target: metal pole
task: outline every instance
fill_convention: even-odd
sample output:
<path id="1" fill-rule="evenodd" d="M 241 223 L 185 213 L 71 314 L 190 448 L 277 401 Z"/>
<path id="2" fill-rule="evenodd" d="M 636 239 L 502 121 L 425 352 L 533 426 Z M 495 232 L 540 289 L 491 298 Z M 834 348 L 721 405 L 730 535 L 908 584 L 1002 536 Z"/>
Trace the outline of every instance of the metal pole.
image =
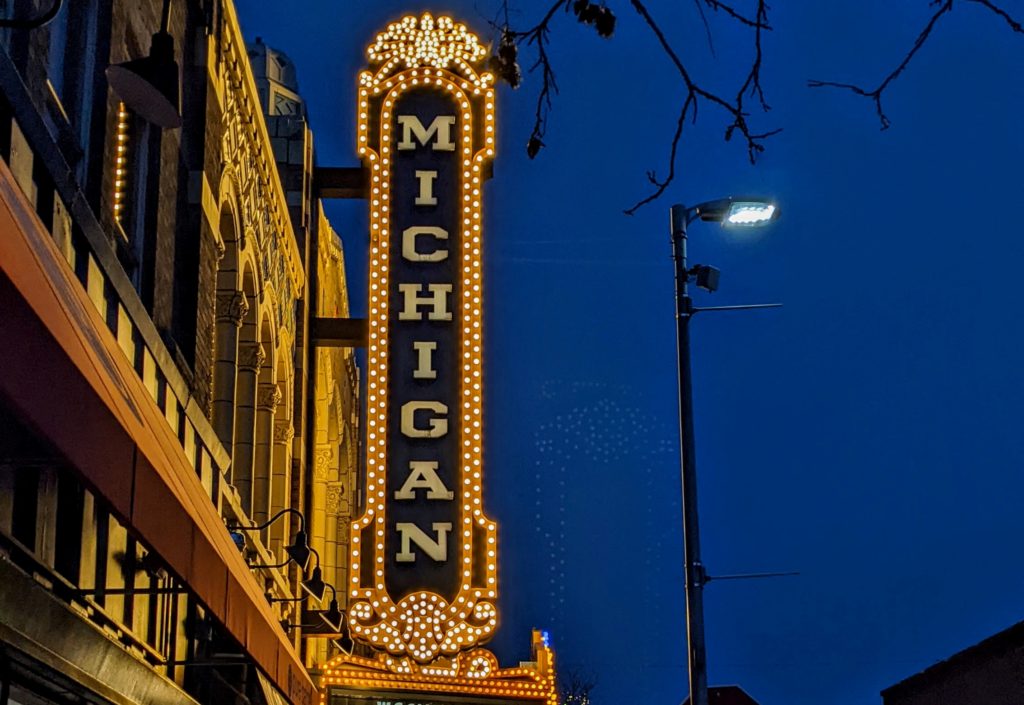
<path id="1" fill-rule="evenodd" d="M 690 356 L 689 323 L 693 313 L 692 302 L 687 292 L 688 276 L 686 258 L 687 210 L 683 205 L 675 205 L 670 208 L 671 222 L 671 236 L 675 269 L 675 286 L 679 388 L 680 453 L 685 571 L 685 590 L 687 614 L 687 647 L 690 705 L 708 705 L 706 656 L 703 605 L 703 592 L 706 576 L 700 553 L 696 465 L 694 440 Z"/>

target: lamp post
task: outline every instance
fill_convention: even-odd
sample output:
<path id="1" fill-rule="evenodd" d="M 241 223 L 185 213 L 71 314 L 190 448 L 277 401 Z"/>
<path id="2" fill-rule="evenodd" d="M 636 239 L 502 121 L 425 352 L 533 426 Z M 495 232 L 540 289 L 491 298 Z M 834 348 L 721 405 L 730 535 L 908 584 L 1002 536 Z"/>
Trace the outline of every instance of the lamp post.
<path id="1" fill-rule="evenodd" d="M 680 453 L 684 541 L 685 583 L 687 621 L 687 649 L 690 705 L 708 705 L 706 652 L 704 627 L 703 588 L 708 579 L 700 554 L 696 465 L 693 423 L 689 324 L 693 315 L 700 310 L 694 307 L 688 292 L 688 284 L 692 278 L 699 287 L 713 292 L 718 286 L 718 269 L 705 265 L 687 266 L 687 227 L 696 219 L 743 227 L 759 226 L 777 217 L 778 211 L 774 205 L 764 200 L 747 198 L 725 198 L 688 208 L 677 204 L 670 207 L 670 225 L 674 267 L 677 338 L 679 414 L 681 454 Z M 755 308 L 751 306 L 736 307 L 717 307 L 720 309 Z"/>

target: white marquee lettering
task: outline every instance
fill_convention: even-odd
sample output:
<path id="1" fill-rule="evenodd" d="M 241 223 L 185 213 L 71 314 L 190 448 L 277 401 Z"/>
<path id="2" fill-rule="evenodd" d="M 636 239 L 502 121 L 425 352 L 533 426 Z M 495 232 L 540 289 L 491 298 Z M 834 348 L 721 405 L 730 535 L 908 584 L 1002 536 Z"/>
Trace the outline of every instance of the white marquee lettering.
<path id="1" fill-rule="evenodd" d="M 420 296 L 420 292 L 424 290 L 424 286 L 419 284 L 399 284 L 398 287 L 403 297 L 403 307 L 399 314 L 399 320 L 422 320 L 422 313 L 418 310 L 420 305 L 429 305 L 431 309 L 428 315 L 429 320 L 448 321 L 452 320 L 452 315 L 448 308 L 448 297 L 453 288 L 451 284 L 432 284 L 427 285 L 428 295 Z"/>
<path id="2" fill-rule="evenodd" d="M 448 431 L 448 419 L 444 416 L 432 416 L 429 420 L 429 428 L 417 428 L 415 420 L 416 411 L 425 410 L 441 415 L 446 415 L 448 411 L 448 406 L 440 402 L 426 401 L 408 401 L 401 408 L 401 431 L 404 436 L 411 438 L 439 438 L 445 436 Z"/>
<path id="3" fill-rule="evenodd" d="M 417 366 L 413 373 L 414 379 L 437 379 L 437 372 L 433 367 L 433 353 L 437 348 L 437 342 L 419 341 L 413 341 L 413 347 L 417 354 Z"/>
<path id="4" fill-rule="evenodd" d="M 437 171 L 423 170 L 416 170 L 415 175 L 419 183 L 419 193 L 414 202 L 417 205 L 423 205 L 430 206 L 437 205 L 437 200 L 433 193 L 433 186 L 438 173 Z"/>
<path id="5" fill-rule="evenodd" d="M 442 228 L 433 226 L 415 226 L 404 229 L 402 237 L 402 254 L 405 259 L 411 262 L 437 262 L 448 258 L 448 250 L 439 247 L 430 252 L 420 252 L 416 246 L 418 236 L 428 236 L 438 240 L 448 240 L 448 232 Z"/>
<path id="6" fill-rule="evenodd" d="M 452 137 L 452 130 L 456 120 L 455 116 L 436 116 L 428 128 L 424 128 L 418 117 L 414 115 L 399 115 L 397 120 L 402 130 L 402 140 L 397 145 L 397 149 L 403 151 L 416 149 L 416 144 L 413 140 L 414 135 L 420 145 L 426 146 L 433 136 L 437 136 L 431 148 L 435 151 L 455 151 L 455 146 Z"/>
<path id="7" fill-rule="evenodd" d="M 416 554 L 411 551 L 413 542 L 426 553 L 429 557 L 438 562 L 447 562 L 447 534 L 452 528 L 452 522 L 446 522 L 432 523 L 432 530 L 438 535 L 436 539 L 431 538 L 421 529 L 413 523 L 398 522 L 395 529 L 401 534 L 401 550 L 395 557 L 396 562 L 415 562 Z"/>
<path id="8" fill-rule="evenodd" d="M 432 461 L 409 461 L 410 473 L 400 490 L 396 491 L 393 497 L 397 500 L 416 500 L 416 489 L 427 489 L 426 499 L 431 500 L 453 500 L 454 492 L 448 489 L 437 474 L 438 462 Z"/>

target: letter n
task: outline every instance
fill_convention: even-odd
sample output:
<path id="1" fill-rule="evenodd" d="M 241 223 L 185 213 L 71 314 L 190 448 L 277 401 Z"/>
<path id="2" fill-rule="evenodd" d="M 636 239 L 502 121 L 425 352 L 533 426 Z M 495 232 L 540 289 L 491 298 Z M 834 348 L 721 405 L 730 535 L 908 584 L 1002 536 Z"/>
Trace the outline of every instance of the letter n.
<path id="1" fill-rule="evenodd" d="M 401 550 L 395 557 L 396 562 L 415 562 L 416 554 L 411 550 L 414 543 L 436 562 L 447 562 L 447 534 L 452 528 L 452 522 L 433 523 L 432 528 L 438 537 L 435 539 L 429 536 L 421 529 L 413 523 L 398 522 L 395 529 L 401 534 Z"/>

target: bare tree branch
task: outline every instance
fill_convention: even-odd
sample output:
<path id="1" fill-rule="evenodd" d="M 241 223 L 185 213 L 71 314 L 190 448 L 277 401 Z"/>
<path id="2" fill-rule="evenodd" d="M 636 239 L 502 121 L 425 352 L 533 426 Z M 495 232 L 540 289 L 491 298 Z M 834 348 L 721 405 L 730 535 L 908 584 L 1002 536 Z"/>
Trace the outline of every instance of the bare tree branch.
<path id="1" fill-rule="evenodd" d="M 516 43 L 537 46 L 537 59 L 530 69 L 531 73 L 541 68 L 541 88 L 538 94 L 534 120 L 527 148 L 531 160 L 543 145 L 543 139 L 546 129 L 548 114 L 552 107 L 552 96 L 558 93 L 556 75 L 547 51 L 547 47 L 550 41 L 550 24 L 559 9 L 568 9 L 573 0 L 557 0 L 552 4 L 538 23 L 529 29 L 522 31 L 515 31 L 508 25 L 508 0 L 503 0 L 502 5 L 505 16 L 505 26 L 499 28 L 508 39 Z"/>
<path id="2" fill-rule="evenodd" d="M 763 28 L 768 29 L 766 22 L 759 15 L 757 19 L 753 20 L 741 14 L 730 6 L 716 0 L 703 0 L 704 4 L 716 11 L 721 10 L 740 23 L 755 27 L 759 26 Z M 766 24 L 761 24 L 763 20 Z"/>
<path id="3" fill-rule="evenodd" d="M 631 4 L 655 35 L 662 50 L 667 54 L 682 78 L 685 88 L 676 129 L 670 145 L 669 166 L 666 178 L 661 181 L 653 171 L 648 173 L 648 180 L 654 188 L 653 192 L 625 211 L 629 215 L 661 196 L 676 177 L 676 164 L 683 127 L 687 119 L 696 121 L 700 101 L 716 105 L 730 116 L 731 121 L 726 127 L 724 135 L 727 142 L 737 133 L 744 137 L 751 162 L 764 150 L 763 140 L 781 130 L 758 133 L 753 132 L 748 121 L 749 116 L 744 102 L 748 96 L 755 96 L 762 111 L 770 110 L 760 80 L 763 32 L 771 30 L 768 20 L 768 6 L 766 0 L 757 0 L 755 17 L 748 17 L 723 0 L 694 0 L 704 22 L 709 44 L 714 53 L 710 26 L 704 13 L 704 8 L 723 12 L 739 24 L 753 29 L 754 56 L 744 81 L 732 101 L 705 88 L 695 80 L 642 0 L 630 0 Z M 614 17 L 607 8 L 591 0 L 556 0 L 550 4 L 539 22 L 527 30 L 515 30 L 508 26 L 508 9 L 510 0 L 503 0 L 502 5 L 506 19 L 503 27 L 491 24 L 502 33 L 503 47 L 508 50 L 507 42 L 513 42 L 518 46 L 534 46 L 538 56 L 529 71 L 535 72 L 539 69 L 541 80 L 527 152 L 532 159 L 544 145 L 543 140 L 554 97 L 558 92 L 556 74 L 549 55 L 552 22 L 560 10 L 575 13 L 578 20 L 585 24 L 594 24 L 600 36 L 609 37 L 614 26 Z M 588 12 L 600 13 L 606 24 L 594 19 Z"/>
<path id="4" fill-rule="evenodd" d="M 758 98 L 762 110 L 766 112 L 770 110 L 770 106 L 767 104 L 760 81 L 760 69 L 762 61 L 762 31 L 770 28 L 767 24 L 767 16 L 768 6 L 764 0 L 759 0 L 757 10 L 755 29 L 755 56 L 749 73 L 745 82 L 739 91 L 735 102 L 738 108 L 742 111 L 742 103 L 744 95 L 748 90 Z"/>
<path id="5" fill-rule="evenodd" d="M 830 87 L 848 90 L 858 95 L 872 99 L 883 130 L 891 126 L 891 122 L 883 110 L 882 101 L 883 93 L 889 86 L 907 67 L 916 54 L 930 37 L 934 28 L 942 16 L 952 11 L 954 0 L 932 0 L 930 4 L 938 7 L 916 39 L 912 47 L 899 64 L 884 79 L 874 90 L 869 90 L 857 85 L 830 81 L 810 80 L 808 84 L 810 88 Z M 985 7 L 1003 19 L 1014 32 L 1024 33 L 1024 26 L 991 0 L 967 0 Z"/>
<path id="6" fill-rule="evenodd" d="M 659 180 L 654 171 L 648 171 L 647 177 L 651 184 L 655 186 L 655 190 L 649 195 L 624 211 L 625 215 L 634 215 L 637 210 L 660 197 L 675 178 L 675 166 L 678 147 L 688 112 L 691 106 L 695 104 L 695 97 L 689 93 L 680 112 L 676 130 L 671 143 L 668 174 L 665 180 Z"/>
<path id="7" fill-rule="evenodd" d="M 927 41 L 940 18 L 952 10 L 954 0 L 932 0 L 932 5 L 939 5 L 938 9 L 932 16 L 924 28 L 919 34 L 912 47 L 897 67 L 887 75 L 877 88 L 870 91 L 856 85 L 829 81 L 809 80 L 807 85 L 812 88 L 826 87 L 843 88 L 861 96 L 871 98 L 874 102 L 881 125 L 882 130 L 888 129 L 891 124 L 882 107 L 882 94 L 886 89 L 907 67 L 915 55 Z"/>
<path id="8" fill-rule="evenodd" d="M 711 28 L 704 10 L 704 4 L 706 4 L 707 0 L 694 0 L 694 3 L 698 11 L 704 27 L 711 55 L 716 58 L 716 55 Z"/>
<path id="9" fill-rule="evenodd" d="M 625 211 L 629 215 L 661 196 L 676 177 L 676 162 L 684 124 L 689 119 L 695 123 L 701 102 L 709 103 L 724 111 L 732 119 L 725 129 L 724 137 L 727 142 L 737 133 L 743 136 L 751 163 L 765 149 L 763 141 L 781 131 L 754 132 L 749 124 L 748 97 L 756 98 L 758 107 L 765 112 L 770 110 L 761 81 L 763 31 L 771 31 L 767 0 L 757 0 L 755 14 L 751 17 L 722 0 L 694 0 L 704 26 L 711 52 L 715 54 L 711 28 L 704 10 L 720 11 L 739 24 L 753 29 L 754 55 L 744 81 L 732 100 L 706 88 L 696 81 L 648 9 L 645 0 L 629 0 L 632 6 L 645 22 L 682 78 L 685 89 L 675 132 L 671 141 L 667 176 L 661 181 L 652 170 L 646 175 L 654 191 Z M 497 64 L 498 68 L 511 69 L 512 85 L 518 85 L 520 75 L 516 57 L 516 46 L 534 46 L 538 56 L 529 71 L 539 71 L 541 80 L 527 152 L 532 159 L 542 147 L 548 119 L 558 87 L 555 71 L 549 55 L 552 23 L 559 11 L 574 12 L 581 23 L 595 25 L 600 36 L 609 37 L 614 29 L 615 17 L 602 2 L 595 0 L 553 0 L 538 23 L 526 30 L 513 30 L 509 25 L 509 0 L 502 0 L 501 7 L 504 11 L 504 25 L 491 24 L 502 33 L 502 51 L 509 52 Z M 892 83 L 901 76 L 930 37 L 940 20 L 953 10 L 954 0 L 928 0 L 934 11 L 899 64 L 872 91 L 858 84 L 809 79 L 808 86 L 814 88 L 828 87 L 842 89 L 873 100 L 882 131 L 892 125 L 883 108 L 883 96 Z M 1003 20 L 1013 32 L 1024 34 L 1024 25 L 1001 7 L 998 0 L 963 0 L 982 6 Z"/>
<path id="10" fill-rule="evenodd" d="M 758 97 L 764 110 L 768 109 L 760 83 L 760 71 L 762 62 L 761 41 L 761 31 L 771 29 L 767 22 L 767 5 L 765 0 L 758 0 L 757 20 L 743 23 L 755 28 L 755 55 L 747 78 L 739 90 L 736 99 L 732 102 L 704 88 L 695 81 L 642 0 L 630 0 L 632 5 L 645 21 L 678 71 L 686 87 L 686 95 L 671 149 L 671 161 L 668 175 L 664 181 L 659 181 L 650 173 L 648 178 L 656 188 L 654 192 L 626 210 L 626 214 L 633 214 L 639 208 L 661 196 L 675 177 L 675 160 L 683 123 L 691 107 L 695 121 L 700 99 L 715 105 L 728 113 L 732 119 L 725 132 L 725 138 L 728 142 L 737 131 L 746 139 L 748 157 L 753 164 L 757 155 L 764 151 L 763 140 L 782 131 L 778 129 L 763 133 L 752 133 L 742 99 L 749 91 Z M 711 6 L 726 7 L 712 0 L 707 0 Z"/>
<path id="11" fill-rule="evenodd" d="M 597 683 L 596 677 L 588 672 L 582 672 L 576 668 L 570 667 L 560 673 L 558 687 L 560 705 L 589 705 L 591 692 Z"/>
<path id="12" fill-rule="evenodd" d="M 988 0 L 968 0 L 972 2 L 983 5 L 1002 18 L 1003 18 L 1013 31 L 1019 33 L 1024 33 L 1024 28 L 1021 23 L 1015 20 L 1004 10 Z"/>

